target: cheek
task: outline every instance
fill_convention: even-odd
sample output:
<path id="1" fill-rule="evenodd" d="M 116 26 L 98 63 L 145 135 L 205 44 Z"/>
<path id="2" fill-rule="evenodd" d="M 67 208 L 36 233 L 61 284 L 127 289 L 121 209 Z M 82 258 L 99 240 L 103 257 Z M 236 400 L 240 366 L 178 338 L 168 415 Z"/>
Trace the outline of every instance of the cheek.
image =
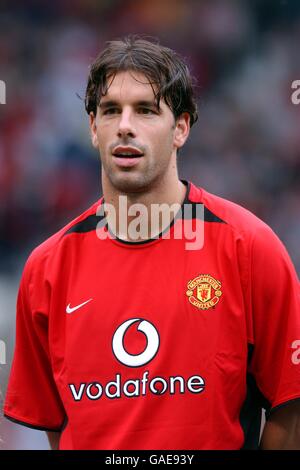
<path id="1" fill-rule="evenodd" d="M 165 150 L 165 151 L 168 155 L 173 148 L 174 138 L 174 134 L 173 130 L 168 127 L 167 129 L 164 129 L 164 131 L 155 136 L 154 139 L 157 143 L 158 146 L 159 144 L 160 149 Z"/>
<path id="2" fill-rule="evenodd" d="M 110 127 L 106 125 L 102 125 L 97 128 L 97 138 L 98 144 L 100 148 L 105 148 L 108 143 L 112 133 Z"/>
<path id="3" fill-rule="evenodd" d="M 174 138 L 174 131 L 170 126 L 166 127 L 164 126 L 159 127 L 151 130 L 151 133 L 148 134 L 150 138 L 150 142 L 154 144 L 152 145 L 168 148 L 173 144 Z"/>

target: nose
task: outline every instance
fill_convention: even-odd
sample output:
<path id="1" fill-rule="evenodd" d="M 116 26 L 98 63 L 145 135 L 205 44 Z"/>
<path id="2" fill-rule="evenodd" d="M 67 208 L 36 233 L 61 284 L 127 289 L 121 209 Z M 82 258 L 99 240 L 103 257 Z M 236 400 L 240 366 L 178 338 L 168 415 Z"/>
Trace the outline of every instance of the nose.
<path id="1" fill-rule="evenodd" d="M 121 115 L 120 113 L 120 118 L 118 128 L 118 136 L 119 138 L 126 137 L 132 137 L 130 138 L 136 137 L 136 130 L 134 125 L 132 113 L 130 109 L 123 109 Z"/>

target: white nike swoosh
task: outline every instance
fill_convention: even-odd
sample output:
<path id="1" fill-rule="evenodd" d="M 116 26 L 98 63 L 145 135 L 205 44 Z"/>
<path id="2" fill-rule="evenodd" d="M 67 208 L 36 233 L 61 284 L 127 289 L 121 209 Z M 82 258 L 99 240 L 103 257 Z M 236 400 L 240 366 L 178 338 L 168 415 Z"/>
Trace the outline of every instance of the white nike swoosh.
<path id="1" fill-rule="evenodd" d="M 92 298 L 86 301 L 81 304 L 71 308 L 70 303 L 67 305 L 66 309 L 66 313 L 70 314 L 71 313 L 75 311 L 86 304 L 92 300 L 93 300 Z"/>

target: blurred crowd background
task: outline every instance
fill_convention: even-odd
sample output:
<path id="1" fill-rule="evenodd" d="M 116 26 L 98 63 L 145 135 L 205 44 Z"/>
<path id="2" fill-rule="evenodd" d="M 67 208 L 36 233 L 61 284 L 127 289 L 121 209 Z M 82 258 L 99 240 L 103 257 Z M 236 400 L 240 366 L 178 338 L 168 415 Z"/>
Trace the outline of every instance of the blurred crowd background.
<path id="1" fill-rule="evenodd" d="M 292 82 L 300 78 L 300 1 L 296 0 L 55 0 L 46 3 L 38 0 L 2 1 L 0 7 L 0 79 L 6 83 L 6 105 L 0 105 L 0 339 L 6 342 L 6 364 L 0 364 L 0 386 L 4 395 L 13 352 L 15 320 L 15 304 L 19 280 L 25 260 L 32 249 L 97 200 L 101 194 L 99 156 L 90 144 L 88 122 L 83 101 L 89 65 L 108 40 L 133 33 L 159 38 L 161 43 L 175 49 L 184 56 L 198 82 L 199 120 L 192 129 L 190 138 L 179 157 L 180 176 L 212 192 L 246 207 L 269 224 L 285 244 L 299 274 L 300 270 L 300 107 L 292 103 Z M 0 449 L 35 449 L 48 447 L 44 433 L 17 426 L 0 417 Z"/>

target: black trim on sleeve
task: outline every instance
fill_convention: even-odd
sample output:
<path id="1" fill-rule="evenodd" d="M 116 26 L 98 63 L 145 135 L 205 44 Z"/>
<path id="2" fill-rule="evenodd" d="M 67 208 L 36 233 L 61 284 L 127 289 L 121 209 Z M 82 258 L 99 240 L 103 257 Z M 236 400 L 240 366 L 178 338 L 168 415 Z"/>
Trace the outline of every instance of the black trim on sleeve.
<path id="1" fill-rule="evenodd" d="M 258 449 L 259 445 L 260 429 L 263 409 L 269 410 L 271 405 L 259 389 L 256 383 L 254 376 L 248 372 L 246 379 L 247 386 L 246 397 L 240 412 L 240 424 L 244 433 L 244 444 L 242 448 L 243 450 L 248 449 Z M 253 354 L 254 348 L 253 344 L 248 344 L 248 358 L 247 363 L 249 368 Z"/>
<path id="2" fill-rule="evenodd" d="M 268 420 L 275 410 L 275 412 L 279 409 L 289 405 L 290 404 L 294 402 L 300 401 L 300 396 L 286 401 L 274 407 L 273 407 L 266 411 L 266 420 Z"/>
<path id="3" fill-rule="evenodd" d="M 26 422 L 15 419 L 4 413 L 4 415 L 3 416 L 9 420 L 17 424 L 22 425 L 29 428 L 42 431 L 57 432 L 61 432 L 64 428 L 65 420 L 64 423 L 58 428 L 49 428 L 41 426 L 34 425 Z"/>
<path id="4" fill-rule="evenodd" d="M 63 432 L 66 428 L 69 422 L 68 417 L 66 414 L 64 421 L 62 425 L 61 432 Z"/>

